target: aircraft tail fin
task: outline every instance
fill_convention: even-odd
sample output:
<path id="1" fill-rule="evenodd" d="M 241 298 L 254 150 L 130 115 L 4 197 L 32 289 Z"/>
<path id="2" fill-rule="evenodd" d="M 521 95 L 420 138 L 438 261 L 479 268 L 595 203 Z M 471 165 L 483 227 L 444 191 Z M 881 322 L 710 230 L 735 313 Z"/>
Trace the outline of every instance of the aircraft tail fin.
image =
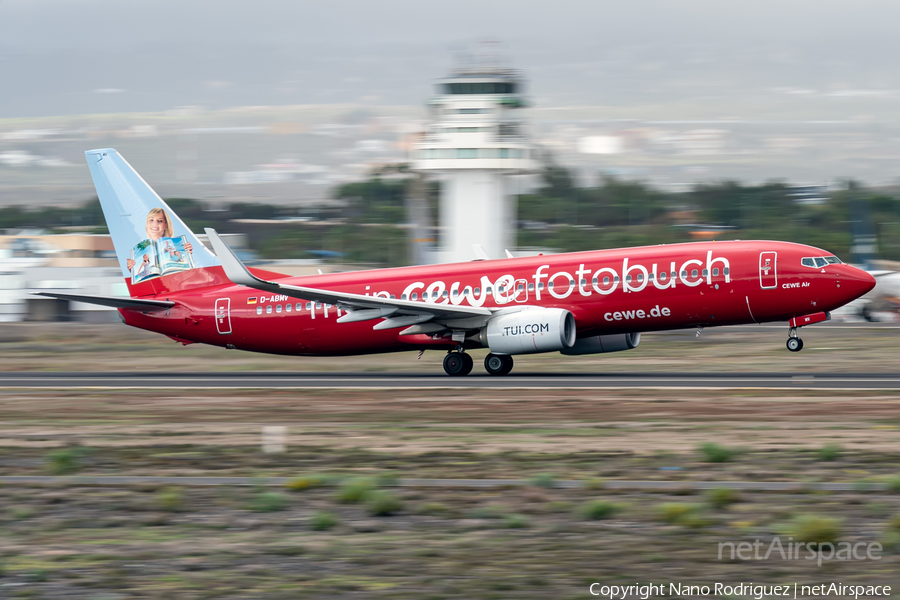
<path id="1" fill-rule="evenodd" d="M 220 261 L 198 239 L 178 216 L 153 190 L 114 148 L 86 150 L 86 157 L 120 266 L 133 295 L 144 295 L 135 293 L 134 286 L 147 282 L 159 281 L 172 274 L 183 273 L 178 279 L 183 283 L 207 285 L 208 279 L 188 276 L 194 269 L 219 265 Z M 145 293 L 157 293 L 160 286 L 151 286 Z M 193 287 L 193 285 L 181 285 L 177 287 Z"/>

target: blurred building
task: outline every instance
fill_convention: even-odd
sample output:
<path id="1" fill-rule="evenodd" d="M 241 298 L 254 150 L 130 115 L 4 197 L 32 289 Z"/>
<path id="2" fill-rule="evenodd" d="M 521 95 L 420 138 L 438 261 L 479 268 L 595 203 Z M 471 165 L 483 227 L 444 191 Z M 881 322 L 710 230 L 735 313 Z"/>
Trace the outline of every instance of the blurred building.
<path id="1" fill-rule="evenodd" d="M 33 296 L 32 292 L 52 290 L 86 294 L 127 296 L 128 292 L 114 254 L 112 242 L 108 235 L 73 234 L 53 235 L 40 230 L 22 230 L 0 237 L 0 321 L 47 320 L 75 320 L 97 322 L 115 320 L 117 313 L 109 308 Z"/>
<path id="2" fill-rule="evenodd" d="M 508 188 L 510 176 L 538 170 L 537 151 L 529 139 L 520 112 L 525 107 L 524 80 L 517 71 L 495 65 L 458 67 L 437 83 L 437 95 L 428 101 L 429 120 L 425 131 L 412 147 L 412 168 L 420 173 L 439 178 L 442 184 L 439 208 L 440 244 L 432 262 L 468 261 L 476 257 L 472 245 L 481 245 L 491 259 L 503 257 L 505 249 L 514 247 L 517 215 L 515 199 Z"/>
<path id="3" fill-rule="evenodd" d="M 129 293 L 109 235 L 75 234 L 49 234 L 41 230 L 21 230 L 0 236 L 0 322 L 25 321 L 66 321 L 109 322 L 119 319 L 116 309 L 96 305 L 34 296 L 32 292 L 51 291 L 68 292 L 78 294 L 128 297 Z M 246 236 L 242 234 L 225 234 L 223 238 L 246 259 Z M 205 236 L 198 236 L 205 244 Z"/>

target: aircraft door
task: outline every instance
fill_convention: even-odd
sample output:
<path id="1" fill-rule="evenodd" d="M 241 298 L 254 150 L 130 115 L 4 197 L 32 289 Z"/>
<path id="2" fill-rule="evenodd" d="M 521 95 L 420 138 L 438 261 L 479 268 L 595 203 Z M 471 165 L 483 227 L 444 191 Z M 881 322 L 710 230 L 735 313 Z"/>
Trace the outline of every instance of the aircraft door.
<path id="1" fill-rule="evenodd" d="M 215 313 L 216 325 L 218 333 L 223 335 L 232 333 L 232 330 L 230 318 L 230 298 L 221 298 L 216 300 L 215 307 Z"/>
<path id="2" fill-rule="evenodd" d="M 760 285 L 762 289 L 772 289 L 777 287 L 777 252 L 772 251 L 760 252 L 759 267 L 759 271 Z"/>

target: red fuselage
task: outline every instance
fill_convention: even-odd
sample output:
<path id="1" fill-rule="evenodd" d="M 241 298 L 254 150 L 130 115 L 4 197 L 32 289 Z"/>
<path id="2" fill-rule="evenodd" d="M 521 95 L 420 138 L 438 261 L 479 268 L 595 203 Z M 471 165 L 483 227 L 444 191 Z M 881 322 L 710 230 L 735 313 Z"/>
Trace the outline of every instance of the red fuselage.
<path id="1" fill-rule="evenodd" d="M 255 275 L 277 282 L 336 291 L 463 306 L 480 306 L 491 309 L 522 305 L 566 309 L 574 315 L 578 337 L 623 333 L 779 321 L 835 309 L 873 289 L 874 278 L 860 269 L 842 263 L 813 266 L 802 265 L 803 258 L 831 256 L 827 251 L 799 244 L 764 241 L 736 241 L 665 245 L 417 267 L 407 267 L 293 278 L 253 269 Z M 170 275 L 130 287 L 133 297 L 163 299 L 177 302 L 170 310 L 144 313 L 128 309 L 119 309 L 127 324 L 167 335 L 184 342 L 198 342 L 243 350 L 292 355 L 350 355 L 426 348 L 455 350 L 451 339 L 422 334 L 401 336 L 400 329 L 372 330 L 376 321 L 336 323 L 341 313 L 334 307 L 266 293 L 230 283 L 219 266 Z"/>

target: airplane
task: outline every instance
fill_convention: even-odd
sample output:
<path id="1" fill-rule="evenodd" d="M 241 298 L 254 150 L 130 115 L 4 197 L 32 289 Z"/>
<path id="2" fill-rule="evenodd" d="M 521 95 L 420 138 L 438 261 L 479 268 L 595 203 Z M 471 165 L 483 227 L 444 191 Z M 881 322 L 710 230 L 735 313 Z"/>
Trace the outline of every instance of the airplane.
<path id="1" fill-rule="evenodd" d="M 830 312 L 872 290 L 876 280 L 864 271 L 844 263 L 826 250 L 782 241 L 709 241 L 592 251 L 294 277 L 245 266 L 214 229 L 206 229 L 213 254 L 115 149 L 87 150 L 86 157 L 129 293 L 130 298 L 43 292 L 39 295 L 118 308 L 124 324 L 166 335 L 182 344 L 203 343 L 230 349 L 299 356 L 338 356 L 417 350 L 444 350 L 443 369 L 450 376 L 466 376 L 474 369 L 470 349 L 488 348 L 483 368 L 491 375 L 506 375 L 513 369 L 513 356 L 545 352 L 581 355 L 621 351 L 638 347 L 643 332 L 780 321 L 788 321 L 787 349 L 795 353 L 804 347 L 798 329 L 830 318 Z"/>

